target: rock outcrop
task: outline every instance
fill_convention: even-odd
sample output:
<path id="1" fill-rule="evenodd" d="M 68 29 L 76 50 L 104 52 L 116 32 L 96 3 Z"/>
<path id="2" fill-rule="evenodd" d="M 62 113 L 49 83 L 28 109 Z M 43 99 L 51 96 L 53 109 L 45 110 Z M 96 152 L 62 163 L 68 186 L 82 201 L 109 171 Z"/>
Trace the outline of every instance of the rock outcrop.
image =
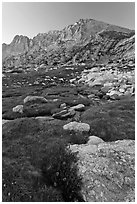
<path id="1" fill-rule="evenodd" d="M 79 161 L 78 162 L 79 170 L 79 174 L 81 174 L 83 178 L 83 184 L 82 193 L 84 198 L 86 202 L 135 202 L 135 142 L 132 140 L 120 140 L 118 141 L 105 143 L 101 143 L 97 145 L 91 143 L 79 145 L 70 145 L 73 152 L 78 152 Z"/>

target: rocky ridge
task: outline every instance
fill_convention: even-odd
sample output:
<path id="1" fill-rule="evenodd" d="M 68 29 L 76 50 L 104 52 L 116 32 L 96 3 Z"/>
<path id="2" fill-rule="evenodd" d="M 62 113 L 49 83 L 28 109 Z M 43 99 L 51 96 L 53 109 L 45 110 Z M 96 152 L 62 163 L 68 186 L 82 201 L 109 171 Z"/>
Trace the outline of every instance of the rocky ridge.
<path id="1" fill-rule="evenodd" d="M 110 60 L 114 60 L 132 55 L 133 56 L 134 49 L 135 45 L 135 31 L 131 30 L 112 25 L 102 22 L 91 19 L 81 19 L 73 25 L 67 27 L 60 31 L 50 31 L 47 33 L 39 34 L 32 39 L 25 36 L 21 36 L 17 35 L 9 45 L 3 44 L 3 69 L 24 68 L 22 69 L 31 68 L 37 68 L 41 66 L 54 65 L 68 64 L 85 63 L 94 63 L 98 61 L 103 62 L 107 62 Z"/>

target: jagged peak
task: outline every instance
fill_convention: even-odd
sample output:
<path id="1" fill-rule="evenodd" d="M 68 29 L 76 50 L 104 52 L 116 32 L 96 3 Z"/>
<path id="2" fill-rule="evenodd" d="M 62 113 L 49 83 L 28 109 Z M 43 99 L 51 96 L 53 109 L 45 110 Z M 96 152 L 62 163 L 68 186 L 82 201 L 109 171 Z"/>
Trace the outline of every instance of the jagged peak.
<path id="1" fill-rule="evenodd" d="M 14 40 L 10 43 L 18 43 L 22 41 L 20 40 L 28 40 L 30 39 L 26 36 L 21 35 L 17 35 L 12 39 Z"/>

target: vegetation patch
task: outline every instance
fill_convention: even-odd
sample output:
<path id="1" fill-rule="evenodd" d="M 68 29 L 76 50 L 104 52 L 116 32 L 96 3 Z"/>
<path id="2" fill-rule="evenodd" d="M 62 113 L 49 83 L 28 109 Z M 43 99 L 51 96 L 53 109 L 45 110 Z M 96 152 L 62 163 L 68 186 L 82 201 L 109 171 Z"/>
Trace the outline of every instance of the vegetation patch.
<path id="1" fill-rule="evenodd" d="M 43 158 L 42 165 L 41 170 L 42 168 L 42 174 L 44 181 L 47 185 L 48 186 L 52 186 L 58 189 L 62 192 L 62 194 L 64 201 L 69 202 L 79 201 L 83 201 L 83 199 L 80 193 L 82 182 L 82 178 L 79 176 L 78 178 L 78 172 L 76 164 L 77 160 L 75 155 L 71 153 L 71 151 L 60 141 L 55 141 L 48 145 L 48 146 L 45 150 L 45 157 Z"/>
<path id="2" fill-rule="evenodd" d="M 97 107 L 92 107 L 84 112 L 81 117 L 82 122 L 85 122 L 89 124 L 91 128 L 90 133 L 91 135 L 95 135 L 101 138 L 105 141 L 113 141 L 127 139 L 135 139 L 135 104 L 134 97 L 132 98 L 127 98 L 123 100 L 121 100 L 117 102 L 108 103 Z"/>
<path id="3" fill-rule="evenodd" d="M 52 122 L 43 123 L 39 123 L 38 120 L 30 118 L 31 119 L 17 119 L 15 123 L 15 121 L 4 124 L 3 129 L 3 202 L 44 202 L 71 201 L 78 200 L 82 199 L 80 192 L 82 181 L 78 174 L 77 163 L 76 165 L 77 159 L 76 155 L 72 154 L 67 146 L 70 141 L 70 133 L 68 132 L 64 135 L 62 128 L 60 123 L 56 121 Z"/>

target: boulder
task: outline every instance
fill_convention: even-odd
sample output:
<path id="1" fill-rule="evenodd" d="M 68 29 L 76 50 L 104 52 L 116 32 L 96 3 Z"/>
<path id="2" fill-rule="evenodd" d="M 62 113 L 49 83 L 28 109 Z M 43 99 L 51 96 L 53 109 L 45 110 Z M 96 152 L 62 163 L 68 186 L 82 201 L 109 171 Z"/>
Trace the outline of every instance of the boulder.
<path id="1" fill-rule="evenodd" d="M 91 145 L 97 145 L 104 142 L 102 139 L 96 136 L 90 136 L 89 139 L 88 143 L 86 144 Z"/>
<path id="2" fill-rule="evenodd" d="M 37 85 L 40 83 L 37 81 L 35 81 L 34 84 Z"/>
<path id="3" fill-rule="evenodd" d="M 69 112 L 66 110 L 62 110 L 58 112 L 53 114 L 52 117 L 57 118 L 61 118 L 61 116 Z"/>
<path id="4" fill-rule="evenodd" d="M 103 83 L 101 83 L 103 82 L 97 79 L 95 80 L 93 81 L 95 82 L 90 81 L 89 80 L 88 85 L 92 87 L 95 86 L 102 86 Z"/>
<path id="5" fill-rule="evenodd" d="M 65 130 L 68 130 L 78 132 L 89 132 L 90 128 L 90 125 L 86 123 L 82 123 L 74 121 L 72 122 L 71 122 L 63 126 L 64 131 Z"/>
<path id="6" fill-rule="evenodd" d="M 99 68 L 97 67 L 93 67 L 91 70 L 91 72 L 99 72 Z"/>
<path id="7" fill-rule="evenodd" d="M 102 92 L 98 91 L 95 95 L 101 99 L 102 98 L 104 94 Z"/>
<path id="8" fill-rule="evenodd" d="M 48 102 L 47 99 L 43 98 L 45 97 L 37 96 L 27 96 L 24 100 L 24 104 L 29 103 L 27 102 L 41 103 L 47 103 Z"/>
<path id="9" fill-rule="evenodd" d="M 110 98 L 110 96 L 108 95 L 104 95 L 102 98 L 102 99 L 107 100 L 111 99 Z"/>
<path id="10" fill-rule="evenodd" d="M 111 82 L 106 82 L 104 85 L 104 87 L 108 87 L 112 88 L 113 87 L 113 83 Z"/>
<path id="11" fill-rule="evenodd" d="M 95 94 L 91 93 L 93 94 L 89 94 L 88 97 L 90 99 L 95 97 Z"/>
<path id="12" fill-rule="evenodd" d="M 120 93 L 124 93 L 125 91 L 125 89 L 124 88 L 120 88 L 119 91 Z"/>
<path id="13" fill-rule="evenodd" d="M 101 88 L 101 92 L 103 92 L 105 94 L 112 88 L 108 86 L 105 86 Z"/>
<path id="14" fill-rule="evenodd" d="M 135 202 L 135 140 L 119 140 L 114 142 L 105 142 L 98 144 L 98 146 L 90 144 L 74 145 L 70 145 L 72 152 L 78 152 L 77 156 L 79 157 L 78 165 L 79 173 L 83 179 L 83 183 L 81 192 L 84 198 L 85 202 Z"/>
<path id="15" fill-rule="evenodd" d="M 115 100 L 119 100 L 120 98 L 120 96 L 116 94 L 112 94 L 114 95 L 110 95 L 110 99 Z"/>
<path id="16" fill-rule="evenodd" d="M 121 94 L 119 92 L 115 90 L 111 90 L 108 94 L 107 92 L 107 95 L 111 96 L 115 94 L 117 95 Z"/>
<path id="17" fill-rule="evenodd" d="M 76 112 L 74 111 L 76 110 L 70 110 L 72 111 L 68 111 L 66 114 L 62 115 L 62 118 L 69 118 L 74 116 Z"/>
<path id="18" fill-rule="evenodd" d="M 77 104 L 79 105 L 73 106 L 70 108 L 69 107 L 69 111 L 75 110 L 78 111 L 84 111 L 85 109 L 85 105 L 81 104 Z"/>
<path id="19" fill-rule="evenodd" d="M 14 112 L 23 113 L 23 105 L 18 105 L 12 109 L 13 111 Z"/>
<path id="20" fill-rule="evenodd" d="M 61 111 L 56 113 L 52 115 L 53 118 L 60 119 L 65 119 L 71 117 L 75 115 L 75 111 L 73 110 L 70 111 L 64 110 Z"/>
<path id="21" fill-rule="evenodd" d="M 64 103 L 60 105 L 60 108 L 65 109 L 66 109 L 66 103 Z"/>

